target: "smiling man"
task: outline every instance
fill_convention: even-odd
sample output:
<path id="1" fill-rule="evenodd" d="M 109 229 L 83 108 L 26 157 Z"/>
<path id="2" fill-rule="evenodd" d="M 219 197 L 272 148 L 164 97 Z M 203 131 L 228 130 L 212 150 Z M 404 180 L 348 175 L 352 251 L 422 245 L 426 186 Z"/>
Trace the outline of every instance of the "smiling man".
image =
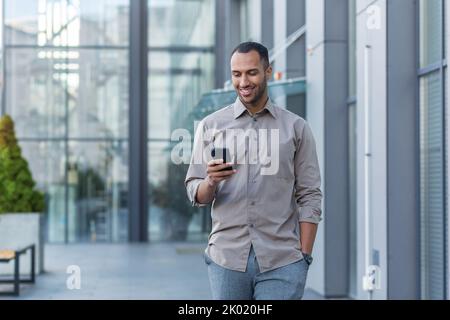
<path id="1" fill-rule="evenodd" d="M 322 194 L 320 188 L 321 180 L 314 139 L 311 129 L 305 120 L 283 108 L 275 106 L 269 97 L 267 82 L 272 77 L 267 48 L 256 42 L 247 42 L 239 45 L 233 52 L 231 58 L 232 83 L 238 95 L 235 103 L 206 117 L 197 128 L 192 159 L 185 181 L 188 195 L 193 205 L 202 206 L 212 203 L 212 229 L 205 252 L 205 256 L 213 298 L 223 300 L 243 300 L 302 299 L 308 270 L 312 260 L 312 252 L 317 230 L 317 225 L 321 219 L 321 208 Z M 266 135 L 259 135 L 247 140 L 243 147 L 246 162 L 226 163 L 220 159 L 199 163 L 193 160 L 206 158 L 214 147 L 215 137 L 207 132 L 228 132 L 233 130 L 260 132 L 271 131 L 277 138 L 277 148 L 271 147 L 272 152 L 277 149 L 279 165 L 275 174 L 264 174 L 265 163 L 250 161 L 259 154 L 260 145 L 268 145 L 274 141 L 261 141 Z M 256 147 L 250 148 L 252 142 Z"/>

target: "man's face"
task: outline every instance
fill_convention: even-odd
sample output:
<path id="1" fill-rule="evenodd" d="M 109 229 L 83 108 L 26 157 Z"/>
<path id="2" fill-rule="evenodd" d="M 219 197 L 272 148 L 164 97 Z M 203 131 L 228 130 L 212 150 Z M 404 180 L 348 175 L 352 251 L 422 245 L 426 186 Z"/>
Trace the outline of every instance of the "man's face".
<path id="1" fill-rule="evenodd" d="M 267 85 L 267 79 L 270 79 L 272 71 L 271 65 L 267 69 L 261 60 L 258 52 L 253 50 L 247 53 L 241 53 L 237 52 L 232 55 L 231 62 L 232 81 L 234 88 L 235 88 L 240 99 L 244 104 L 253 105 L 257 103 L 260 99 L 265 98 L 265 96 Z"/>

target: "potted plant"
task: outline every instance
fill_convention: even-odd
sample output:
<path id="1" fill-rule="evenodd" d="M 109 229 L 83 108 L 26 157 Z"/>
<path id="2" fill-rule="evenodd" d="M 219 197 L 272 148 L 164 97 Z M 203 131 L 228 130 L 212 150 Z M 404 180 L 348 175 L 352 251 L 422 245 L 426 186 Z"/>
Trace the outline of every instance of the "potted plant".
<path id="1" fill-rule="evenodd" d="M 36 190 L 34 181 L 27 162 L 22 156 L 21 149 L 18 144 L 15 134 L 13 121 L 10 116 L 6 115 L 0 118 L 0 249 L 6 249 L 13 250 L 25 247 L 32 244 L 36 244 L 36 272 L 39 273 L 43 271 L 44 254 L 43 219 L 42 215 L 45 202 L 43 193 Z M 21 263 L 20 268 L 21 273 L 29 273 L 29 263 Z M 8 273 L 8 266 L 1 265 L 0 274 Z"/>

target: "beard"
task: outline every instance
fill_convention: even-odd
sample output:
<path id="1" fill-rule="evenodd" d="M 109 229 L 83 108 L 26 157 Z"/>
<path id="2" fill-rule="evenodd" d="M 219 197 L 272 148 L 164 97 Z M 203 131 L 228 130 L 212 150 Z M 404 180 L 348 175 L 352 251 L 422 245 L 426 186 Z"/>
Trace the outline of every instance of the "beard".
<path id="1" fill-rule="evenodd" d="M 265 76 L 264 77 L 264 81 L 256 88 L 258 88 L 253 99 L 250 101 L 249 102 L 245 102 L 245 98 L 244 98 L 240 95 L 239 90 L 238 91 L 237 89 L 240 100 L 245 104 L 251 105 L 255 105 L 264 97 L 267 87 L 267 80 Z"/>

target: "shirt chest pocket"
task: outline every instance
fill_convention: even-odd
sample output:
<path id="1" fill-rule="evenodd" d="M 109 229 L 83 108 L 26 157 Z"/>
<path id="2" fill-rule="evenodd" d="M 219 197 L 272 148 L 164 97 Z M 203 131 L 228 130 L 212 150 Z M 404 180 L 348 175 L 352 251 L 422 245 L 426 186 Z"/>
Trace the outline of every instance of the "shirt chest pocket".
<path id="1" fill-rule="evenodd" d="M 294 168 L 295 146 L 292 140 L 285 141 L 287 142 L 282 142 L 277 146 L 271 146 L 270 154 L 266 154 L 266 158 L 262 160 L 261 175 L 266 176 L 272 176 L 278 179 L 285 180 L 289 182 L 294 180 Z"/>

